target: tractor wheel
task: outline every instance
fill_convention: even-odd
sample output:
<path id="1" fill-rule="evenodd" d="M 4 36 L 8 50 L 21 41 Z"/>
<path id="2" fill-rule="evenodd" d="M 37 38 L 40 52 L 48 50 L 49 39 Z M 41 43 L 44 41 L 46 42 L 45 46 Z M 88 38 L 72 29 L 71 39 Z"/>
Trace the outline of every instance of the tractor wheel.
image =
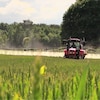
<path id="1" fill-rule="evenodd" d="M 68 55 L 67 56 L 65 53 L 64 58 L 69 58 Z"/>
<path id="2" fill-rule="evenodd" d="M 77 59 L 83 59 L 82 55 L 77 55 Z"/>
<path id="3" fill-rule="evenodd" d="M 84 59 L 86 57 L 84 56 L 81 58 Z"/>
<path id="4" fill-rule="evenodd" d="M 66 58 L 66 55 L 64 55 L 63 58 Z"/>
<path id="5" fill-rule="evenodd" d="M 80 55 L 78 55 L 77 59 L 84 59 L 85 57 L 86 56 Z"/>

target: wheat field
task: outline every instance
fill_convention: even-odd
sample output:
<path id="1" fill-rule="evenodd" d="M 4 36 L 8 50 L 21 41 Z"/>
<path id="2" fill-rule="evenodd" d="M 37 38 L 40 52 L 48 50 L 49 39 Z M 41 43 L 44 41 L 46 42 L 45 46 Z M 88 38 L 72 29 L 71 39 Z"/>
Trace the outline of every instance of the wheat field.
<path id="1" fill-rule="evenodd" d="M 58 57 L 49 57 L 29 56 L 14 56 L 4 55 L 0 55 L 0 100 L 100 100 L 100 75 L 99 77 L 100 71 L 100 59 L 96 60 L 92 59 L 79 60 L 73 59 L 65 59 Z M 41 69 L 41 74 L 40 72 Z"/>

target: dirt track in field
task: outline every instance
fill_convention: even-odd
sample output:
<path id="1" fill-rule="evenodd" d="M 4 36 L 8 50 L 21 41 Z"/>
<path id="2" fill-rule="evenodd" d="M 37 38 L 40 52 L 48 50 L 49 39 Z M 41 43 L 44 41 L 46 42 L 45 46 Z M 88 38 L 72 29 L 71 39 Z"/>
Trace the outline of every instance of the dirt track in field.
<path id="1" fill-rule="evenodd" d="M 43 51 L 24 51 L 10 50 L 0 50 L 0 54 L 13 55 L 20 55 L 33 56 L 44 56 L 57 57 L 63 57 L 64 53 L 62 52 L 57 52 Z M 92 59 L 100 59 L 100 54 L 87 54 L 85 58 Z"/>

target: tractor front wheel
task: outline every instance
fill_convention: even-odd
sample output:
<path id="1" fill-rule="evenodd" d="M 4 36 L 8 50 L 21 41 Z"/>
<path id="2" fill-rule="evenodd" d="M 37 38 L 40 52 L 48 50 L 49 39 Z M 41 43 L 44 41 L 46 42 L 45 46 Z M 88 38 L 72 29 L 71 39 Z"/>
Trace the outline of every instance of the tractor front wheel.
<path id="1" fill-rule="evenodd" d="M 86 57 L 83 55 L 79 55 L 78 54 L 77 59 L 84 59 Z"/>
<path id="2" fill-rule="evenodd" d="M 64 54 L 64 58 L 69 58 L 68 55 Z"/>

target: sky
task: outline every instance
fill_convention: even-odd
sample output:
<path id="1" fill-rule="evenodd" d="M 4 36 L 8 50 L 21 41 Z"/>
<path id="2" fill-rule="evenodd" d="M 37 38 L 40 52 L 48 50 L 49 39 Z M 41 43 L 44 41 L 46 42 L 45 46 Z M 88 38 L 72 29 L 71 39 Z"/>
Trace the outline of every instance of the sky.
<path id="1" fill-rule="evenodd" d="M 75 3 L 76 0 L 0 0 L 0 24 L 1 22 L 10 24 L 14 22 L 23 22 L 23 20 L 31 20 L 33 23 L 38 24 L 42 23 L 47 24 L 56 24 L 60 25 L 62 22 L 64 13 L 66 12 L 71 5 Z"/>

